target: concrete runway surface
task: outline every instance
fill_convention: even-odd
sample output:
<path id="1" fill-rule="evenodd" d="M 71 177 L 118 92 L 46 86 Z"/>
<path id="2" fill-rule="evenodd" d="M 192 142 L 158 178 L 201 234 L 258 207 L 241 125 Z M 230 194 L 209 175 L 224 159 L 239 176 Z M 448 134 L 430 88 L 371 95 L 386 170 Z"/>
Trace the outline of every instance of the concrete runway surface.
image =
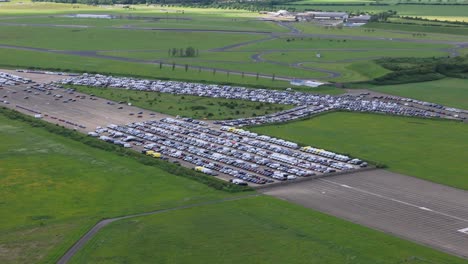
<path id="1" fill-rule="evenodd" d="M 366 226 L 450 253 L 468 259 L 468 215 L 468 192 L 415 178 L 394 173 L 383 170 L 373 170 L 323 178 L 300 183 L 261 189 L 260 192 L 270 195 L 357 223 Z"/>

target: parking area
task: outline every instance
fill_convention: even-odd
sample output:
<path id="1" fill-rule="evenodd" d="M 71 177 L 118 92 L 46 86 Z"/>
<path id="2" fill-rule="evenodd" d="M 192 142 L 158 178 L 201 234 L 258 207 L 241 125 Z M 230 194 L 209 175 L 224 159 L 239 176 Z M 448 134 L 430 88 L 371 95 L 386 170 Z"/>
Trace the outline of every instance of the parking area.
<path id="1" fill-rule="evenodd" d="M 74 76 L 60 81 L 59 84 L 74 85 L 80 85 L 126 89 L 153 92 L 221 98 L 245 100 L 257 102 L 296 105 L 297 107 L 287 110 L 263 116 L 233 120 L 220 121 L 216 122 L 222 125 L 243 126 L 290 121 L 326 111 L 335 110 L 362 112 L 368 112 L 416 117 L 433 118 L 443 118 L 461 120 L 466 117 L 461 115 L 459 109 L 450 108 L 439 105 L 406 98 L 388 97 L 384 98 L 370 97 L 366 94 L 349 94 L 338 96 L 316 94 L 292 91 L 288 89 L 284 91 L 264 89 L 250 89 L 243 87 L 170 81 L 137 79 L 133 78 L 83 74 L 79 76 Z"/>
<path id="2" fill-rule="evenodd" d="M 28 84 L 20 84 L 13 86 L 8 86 L 0 87 L 0 105 L 5 106 L 26 114 L 35 116 L 38 115 L 46 121 L 57 124 L 86 133 L 93 130 L 98 126 L 114 123 L 119 124 L 134 122 L 140 119 L 149 119 L 155 117 L 169 117 L 163 114 L 147 111 L 143 109 L 125 104 L 120 104 L 96 97 L 67 90 L 58 88 L 52 85 L 30 83 Z"/>
<path id="3" fill-rule="evenodd" d="M 76 92 L 72 89 L 61 88 L 56 85 L 33 83 L 29 82 L 0 88 L 2 105 L 47 121 L 72 128 L 115 144 L 141 151 L 152 157 L 167 160 L 225 180 L 231 180 L 238 184 L 247 184 L 256 186 L 285 181 L 291 181 L 301 178 L 314 177 L 357 170 L 368 165 L 360 160 L 313 147 L 300 148 L 296 143 L 257 134 L 245 130 L 187 118 L 180 119 L 131 106 L 124 102 L 115 102 Z"/>
<path id="4" fill-rule="evenodd" d="M 131 123 L 127 125 L 118 125 L 112 124 L 105 127 L 100 127 L 88 134 L 109 142 L 130 148 L 134 147 L 150 156 L 157 158 L 171 158 L 183 161 L 189 166 L 205 174 L 216 176 L 220 174 L 227 175 L 241 180 L 236 183 L 248 182 L 252 184 L 259 185 L 281 181 L 295 180 L 304 177 L 318 176 L 332 173 L 357 170 L 367 166 L 366 162 L 328 151 L 311 147 L 299 147 L 296 143 L 270 137 L 231 127 L 210 125 L 202 121 L 187 119 L 163 118 L 163 119 Z"/>
<path id="5" fill-rule="evenodd" d="M 369 170 L 307 181 L 299 184 L 280 185 L 263 188 L 258 191 L 316 210 L 367 226 L 457 255 L 468 259 L 468 192 L 407 176 L 382 170 Z"/>

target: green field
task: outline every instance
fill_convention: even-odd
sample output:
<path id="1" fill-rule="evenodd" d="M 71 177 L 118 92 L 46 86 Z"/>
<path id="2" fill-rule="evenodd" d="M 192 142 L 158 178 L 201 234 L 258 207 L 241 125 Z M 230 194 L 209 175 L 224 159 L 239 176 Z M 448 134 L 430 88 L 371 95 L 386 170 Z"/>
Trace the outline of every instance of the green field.
<path id="1" fill-rule="evenodd" d="M 440 57 L 447 56 L 447 52 L 435 50 L 425 50 L 421 49 L 415 50 L 404 50 L 406 49 L 398 50 L 354 50 L 348 51 L 332 50 L 328 50 L 324 50 L 310 51 L 306 52 L 302 51 L 282 52 L 273 52 L 264 54 L 262 57 L 268 60 L 292 63 L 301 62 L 331 63 L 336 62 L 349 62 L 365 60 L 370 60 L 383 57 Z M 318 53 L 321 57 L 316 57 Z"/>
<path id="2" fill-rule="evenodd" d="M 468 5 L 396 5 L 394 4 L 377 6 L 379 5 L 363 5 L 359 6 L 347 5 L 328 6 L 320 5 L 314 5 L 316 0 L 306 0 L 304 1 L 287 3 L 289 4 L 282 7 L 292 7 L 297 9 L 295 10 L 302 10 L 306 9 L 311 10 L 338 11 L 361 12 L 378 13 L 390 10 L 397 11 L 397 15 L 415 17 L 420 17 L 434 20 L 435 19 L 442 21 L 468 21 Z M 429 1 L 424 1 L 425 3 L 429 3 Z M 355 1 L 359 3 L 363 1 Z M 333 2 L 340 2 L 338 1 L 330 1 Z"/>
<path id="3" fill-rule="evenodd" d="M 236 49 L 242 51 L 263 51 L 283 49 L 285 50 L 304 49 L 333 49 L 339 50 L 354 49 L 368 50 L 389 49 L 439 49 L 452 47 L 451 45 L 443 44 L 434 44 L 411 42 L 388 41 L 378 40 L 353 40 L 342 38 L 344 39 L 330 39 L 315 37 L 284 37 L 280 38 L 256 43 Z"/>
<path id="4" fill-rule="evenodd" d="M 354 113 L 331 113 L 307 120 L 278 125 L 255 127 L 250 130 L 256 132 L 290 140 L 306 145 L 310 145 L 352 155 L 378 163 L 386 164 L 390 170 L 439 183 L 464 189 L 468 189 L 468 172 L 465 164 L 468 157 L 468 142 L 466 138 L 468 131 L 468 125 L 464 123 L 440 120 L 430 120 L 372 114 Z"/>
<path id="5" fill-rule="evenodd" d="M 116 222 L 105 228 L 95 237 L 72 259 L 71 263 L 255 263 L 277 263 L 338 264 L 349 263 L 372 264 L 385 264 L 406 263 L 411 264 L 428 263 L 447 264 L 466 263 L 466 261 L 375 231 L 295 205 L 269 197 L 264 196 L 176 211 L 145 217 L 140 217 Z"/>
<path id="6" fill-rule="evenodd" d="M 418 57 L 445 56 L 452 45 L 395 41 L 390 39 L 468 41 L 467 37 L 462 34 L 452 35 L 427 32 L 426 36 L 416 36 L 406 30 L 353 28 L 329 29 L 308 23 L 297 23 L 293 25 L 305 34 L 319 34 L 315 36 L 300 36 L 288 35 L 288 29 L 273 22 L 257 20 L 261 15 L 256 12 L 233 9 L 220 9 L 137 5 L 127 9 L 117 6 L 107 7 L 14 1 L 10 3 L 0 4 L 0 45 L 20 46 L 20 48 L 0 47 L 1 65 L 11 68 L 30 67 L 76 71 L 95 72 L 156 78 L 167 78 L 181 80 L 237 84 L 255 87 L 276 88 L 286 88 L 290 86 L 286 81 L 272 81 L 273 74 L 277 79 L 316 79 L 328 82 L 366 81 L 389 72 L 379 68 L 370 67 L 368 72 L 362 66 L 376 65 L 370 59 L 382 56 L 398 57 L 411 55 Z M 175 57 L 168 54 L 169 49 L 175 48 L 179 49 L 191 46 L 199 51 L 199 57 Z M 63 17 L 63 15 L 76 13 L 109 14 L 120 17 L 116 19 L 78 18 Z M 232 30 L 253 31 L 248 33 L 224 32 L 176 31 L 175 29 L 218 30 Z M 183 67 L 172 71 L 168 65 L 159 70 L 159 61 L 169 64 L 175 63 Z M 273 51 L 277 53 L 265 55 L 266 62 L 255 59 L 257 52 Z M 321 52 L 325 56 L 320 60 L 314 60 L 313 52 Z M 22 50 L 21 47 L 48 49 L 52 51 L 36 50 Z M 152 28 L 172 29 L 168 31 L 148 30 Z M 240 76 L 242 72 L 249 73 L 254 76 Z M 257 79 L 257 73 L 268 77 Z M 185 72 L 183 66 L 188 64 L 189 70 Z M 275 36 L 262 32 L 274 32 Z M 353 37 L 364 39 L 354 41 Z M 274 37 L 268 41 L 263 40 Z"/>
<path id="7" fill-rule="evenodd" d="M 450 34 L 457 35 L 468 36 L 468 28 L 461 26 L 441 26 L 419 25 L 410 25 L 395 23 L 370 23 L 364 26 L 367 28 L 373 28 L 391 30 L 396 30 L 413 32 L 424 33 L 435 33 Z M 412 22 L 412 20 L 406 20 Z"/>
<path id="8" fill-rule="evenodd" d="M 234 19 L 232 18 L 224 18 L 219 16 L 207 15 L 201 17 L 190 14 L 168 15 L 162 14 L 156 19 L 131 19 L 127 18 L 127 14 L 123 14 L 116 13 L 116 15 L 122 16 L 122 18 L 109 19 L 89 18 L 78 18 L 64 17 L 61 15 L 56 15 L 45 17 L 10 17 L 3 19 L 0 18 L 0 22 L 13 23 L 44 24 L 43 25 L 51 24 L 64 25 L 84 25 L 94 27 L 127 27 L 127 26 L 147 28 L 163 28 L 186 29 L 232 30 L 249 31 L 284 32 L 288 30 L 279 26 L 272 22 L 261 21 L 250 18 L 239 17 Z M 130 16 L 140 15 L 139 14 L 128 14 Z M 141 14 L 143 16 L 148 16 L 151 14 Z"/>
<path id="9" fill-rule="evenodd" d="M 49 133 L 40 128 L 34 128 L 21 122 L 12 120 L 0 115 L 0 198 L 0 249 L 0 263 L 52 263 L 99 219 L 172 207 L 225 197 L 230 195 L 191 180 L 173 175 L 155 167 L 145 166 L 131 159 L 118 156 L 110 152 L 95 149 L 64 137 Z"/>
<path id="10" fill-rule="evenodd" d="M 234 196 L 181 177 L 174 176 L 155 167 L 144 166 L 133 160 L 87 146 L 83 144 L 7 118 L 0 116 L 0 135 L 3 142 L 0 146 L 0 182 L 1 186 L 0 221 L 0 263 L 53 263 L 83 234 L 100 219 L 172 207 Z M 72 261 L 72 263 L 145 263 L 149 262 L 216 263 L 222 257 L 225 263 L 342 263 L 347 260 L 356 259 L 361 263 L 418 263 L 422 259 L 437 263 L 464 263 L 455 257 L 363 227 L 269 197 L 257 197 L 159 214 L 116 222 L 98 233 Z"/>
<path id="11" fill-rule="evenodd" d="M 32 67 L 49 69 L 61 71 L 66 70 L 84 72 L 97 72 L 107 74 L 129 75 L 148 78 L 167 78 L 186 81 L 195 81 L 225 83 L 231 83 L 249 86 L 256 86 L 260 85 L 266 88 L 283 88 L 290 87 L 289 82 L 262 78 L 257 79 L 254 77 L 231 74 L 229 76 L 225 73 L 216 72 L 214 75 L 212 71 L 203 71 L 199 72 L 197 68 L 190 68 L 187 72 L 182 68 L 177 68 L 173 71 L 171 66 L 166 65 L 160 70 L 159 64 L 137 63 L 79 56 L 41 52 L 5 49 L 0 48 L 1 66 L 9 68 L 28 68 Z"/>
<path id="12" fill-rule="evenodd" d="M 373 86 L 368 89 L 384 93 L 397 95 L 405 97 L 413 98 L 430 102 L 433 102 L 445 105 L 464 109 L 468 109 L 468 80 L 464 79 L 446 78 L 445 79 L 428 82 L 413 83 L 397 85 Z"/>
<path id="13" fill-rule="evenodd" d="M 231 119 L 245 117 L 250 117 L 268 114 L 292 108 L 293 106 L 286 105 L 262 103 L 240 100 L 235 100 L 194 96 L 188 95 L 176 95 L 164 93 L 135 91 L 113 88 L 98 88 L 79 86 L 73 86 L 77 91 L 89 94 L 94 94 L 100 97 L 116 101 L 125 101 L 130 100 L 133 105 L 158 112 L 168 114 L 175 116 L 180 115 L 180 116 L 189 117 L 200 119 Z"/>
<path id="14" fill-rule="evenodd" d="M 315 63 L 313 62 L 303 63 L 302 66 L 309 67 L 317 67 L 336 71 L 340 72 L 341 75 L 333 80 L 337 82 L 351 82 L 362 81 L 371 79 L 382 76 L 391 71 L 384 68 L 376 63 L 372 61 L 357 61 L 359 62 L 341 63 Z"/>
<path id="15" fill-rule="evenodd" d="M 235 43 L 249 41 L 262 38 L 260 36 L 249 34 L 228 34 L 208 32 L 176 32 L 137 30 L 129 30 L 105 28 L 57 28 L 43 27 L 39 30 L 35 27 L 9 26 L 1 27 L 0 34 L 1 44 L 61 50 L 143 50 L 161 50 L 166 51 L 170 48 L 185 48 L 189 46 L 202 50 L 216 48 Z"/>
<path id="16" fill-rule="evenodd" d="M 401 30 L 397 27 L 386 27 L 380 25 L 388 25 L 383 23 L 370 23 L 367 25 L 359 27 L 343 27 L 343 28 L 319 26 L 313 23 L 304 22 L 294 23 L 294 27 L 304 33 L 311 34 L 333 35 L 352 36 L 383 38 L 388 39 L 393 38 L 397 38 L 419 40 L 427 39 L 430 40 L 455 40 L 464 41 L 468 40 L 467 36 L 462 34 L 463 30 L 453 31 L 454 36 L 450 31 L 446 32 L 441 32 L 437 29 L 432 32 L 425 31 L 423 36 L 412 34 L 411 30 L 403 25 Z M 376 25 L 376 27 L 372 27 L 371 25 Z M 417 28 L 414 28 L 415 31 Z"/>

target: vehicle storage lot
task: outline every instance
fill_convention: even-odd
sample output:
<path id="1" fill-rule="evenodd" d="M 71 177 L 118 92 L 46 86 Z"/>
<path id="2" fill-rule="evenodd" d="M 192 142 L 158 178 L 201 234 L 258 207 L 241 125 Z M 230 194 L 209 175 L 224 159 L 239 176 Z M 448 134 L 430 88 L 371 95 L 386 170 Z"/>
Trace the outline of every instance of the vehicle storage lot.
<path id="1" fill-rule="evenodd" d="M 156 152 L 155 158 L 168 158 L 190 168 L 196 168 L 206 174 L 216 175 L 225 180 L 237 178 L 255 185 L 288 180 L 294 180 L 298 177 L 320 176 L 326 174 L 360 169 L 361 162 L 357 160 L 351 163 L 351 158 L 318 149 L 310 148 L 301 151 L 296 144 L 228 127 L 187 119 L 188 122 L 138 108 L 75 92 L 69 89 L 61 89 L 48 85 L 19 84 L 0 89 L 0 95 L 3 105 L 30 115 L 41 115 L 45 120 L 85 132 L 94 131 L 98 132 L 93 136 L 101 136 L 101 139 L 121 145 L 133 148 L 138 151 L 149 150 Z M 102 129 L 94 129 L 101 126 L 105 127 Z M 132 139 L 128 140 L 129 135 Z"/>
<path id="2" fill-rule="evenodd" d="M 468 258 L 468 232 L 462 233 L 463 229 L 468 228 L 468 192 L 418 179 L 382 170 L 373 170 L 312 180 L 299 184 L 293 184 L 260 189 L 263 193 L 280 198 L 345 219 L 427 245 L 457 255 Z"/>
<path id="3" fill-rule="evenodd" d="M 117 125 L 111 124 L 104 128 L 97 128 L 95 132 L 89 132 L 93 136 L 99 136 L 103 140 L 127 147 L 133 147 L 141 150 L 148 155 L 156 158 L 169 157 L 186 162 L 188 167 L 196 166 L 195 169 L 206 174 L 217 176 L 219 173 L 237 178 L 255 184 L 273 183 L 275 181 L 295 180 L 299 177 L 319 176 L 335 172 L 346 172 L 366 167 L 366 163 L 356 159 L 323 150 L 310 147 L 299 148 L 295 143 L 256 134 L 245 130 L 225 127 L 210 126 L 206 123 L 186 118 L 185 119 L 163 118 L 164 119 L 132 123 L 127 125 Z"/>
<path id="4" fill-rule="evenodd" d="M 219 98 L 248 100 L 249 101 L 293 105 L 298 107 L 280 112 L 258 117 L 221 121 L 217 124 L 236 126 L 256 125 L 270 123 L 285 122 L 331 110 L 380 113 L 415 117 L 460 119 L 459 110 L 445 107 L 441 105 L 405 98 L 367 98 L 362 95 L 346 95 L 340 96 L 322 95 L 300 92 L 271 90 L 267 89 L 250 89 L 242 87 L 171 81 L 137 79 L 133 78 L 83 74 L 79 76 L 75 76 L 60 81 L 61 84 L 100 87 L 107 87 L 152 92 L 201 96 Z M 427 107 L 422 109 L 418 105 Z"/>
<path id="5" fill-rule="evenodd" d="M 166 115 L 155 113 L 150 116 L 150 112 L 133 106 L 124 105 L 120 105 L 114 102 L 113 105 L 107 104 L 108 100 L 98 98 L 91 100 L 89 95 L 77 93 L 69 94 L 63 90 L 55 92 L 51 95 L 46 95 L 45 93 L 32 89 L 31 93 L 24 91 L 29 85 L 23 85 L 13 86 L 0 88 L 0 97 L 1 105 L 11 108 L 26 114 L 32 115 L 36 114 L 35 111 L 42 114 L 44 120 L 62 125 L 66 127 L 79 130 L 83 132 L 93 131 L 96 126 L 100 126 L 112 123 L 123 124 L 136 121 L 139 119 L 148 119 L 151 117 L 167 117 Z M 68 121 L 77 125 L 68 124 L 61 120 Z M 57 94 L 62 95 L 60 98 L 53 96 Z M 143 111 L 141 116 L 136 114 Z M 67 101 L 71 99 L 76 101 Z M 6 100 L 8 104 L 4 103 Z M 122 109 L 117 108 L 122 107 Z"/>

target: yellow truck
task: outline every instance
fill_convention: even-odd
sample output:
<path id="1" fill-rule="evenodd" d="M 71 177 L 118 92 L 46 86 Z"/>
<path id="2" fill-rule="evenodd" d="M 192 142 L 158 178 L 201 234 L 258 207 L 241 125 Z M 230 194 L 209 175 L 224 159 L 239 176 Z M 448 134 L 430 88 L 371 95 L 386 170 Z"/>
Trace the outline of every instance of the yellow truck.
<path id="1" fill-rule="evenodd" d="M 159 158 L 161 157 L 161 153 L 150 150 L 149 150 L 145 152 L 146 155 L 151 156 L 155 158 Z"/>

